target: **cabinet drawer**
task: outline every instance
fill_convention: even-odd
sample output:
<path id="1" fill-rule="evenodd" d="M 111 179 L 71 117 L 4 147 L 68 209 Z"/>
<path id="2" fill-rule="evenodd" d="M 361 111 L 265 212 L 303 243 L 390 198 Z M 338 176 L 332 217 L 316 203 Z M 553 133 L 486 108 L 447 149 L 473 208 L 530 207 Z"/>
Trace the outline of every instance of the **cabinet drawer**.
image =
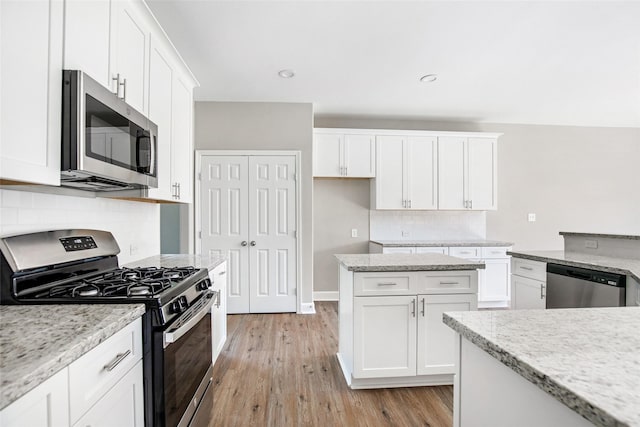
<path id="1" fill-rule="evenodd" d="M 416 253 L 420 254 L 421 253 L 434 253 L 448 255 L 449 253 L 449 248 L 447 247 L 416 247 Z"/>
<path id="2" fill-rule="evenodd" d="M 73 424 L 131 369 L 142 357 L 142 346 L 141 319 L 137 319 L 71 364 L 69 368 L 70 412 L 71 423 Z"/>
<path id="3" fill-rule="evenodd" d="M 483 247 L 481 253 L 483 259 L 494 258 L 507 258 L 510 256 L 506 253 L 509 248 L 505 247 Z"/>
<path id="4" fill-rule="evenodd" d="M 481 258 L 481 247 L 449 247 L 449 255 L 451 256 L 463 258 Z"/>
<path id="5" fill-rule="evenodd" d="M 406 246 L 402 246 L 400 247 L 384 247 L 382 253 L 387 254 L 393 253 L 408 254 L 412 254 L 416 253 L 416 248 L 414 247 Z"/>
<path id="6" fill-rule="evenodd" d="M 418 293 L 473 293 L 477 292 L 477 271 L 458 271 L 430 273 L 418 273 L 415 278 L 412 284 L 412 291 Z"/>
<path id="7" fill-rule="evenodd" d="M 407 295 L 410 291 L 411 273 L 404 274 L 395 272 L 393 273 L 358 273 L 354 274 L 354 296 L 393 295 Z"/>
<path id="8" fill-rule="evenodd" d="M 512 257 L 512 274 L 519 275 L 519 276 L 541 281 L 546 283 L 546 263 L 519 258 Z"/>

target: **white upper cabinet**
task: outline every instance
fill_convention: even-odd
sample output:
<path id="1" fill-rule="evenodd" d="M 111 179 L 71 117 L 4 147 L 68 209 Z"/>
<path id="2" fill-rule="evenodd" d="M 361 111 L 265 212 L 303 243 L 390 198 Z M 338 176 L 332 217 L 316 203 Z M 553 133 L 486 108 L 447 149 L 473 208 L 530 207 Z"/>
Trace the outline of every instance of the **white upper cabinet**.
<path id="1" fill-rule="evenodd" d="M 148 77 L 148 58 L 150 34 L 145 18 L 149 19 L 142 12 L 134 2 L 124 1 L 112 1 L 111 18 L 112 22 L 111 57 L 112 65 L 110 74 L 113 82 L 112 91 L 134 108 L 144 114 L 148 113 L 146 98 Z"/>
<path id="2" fill-rule="evenodd" d="M 438 209 L 449 210 L 465 209 L 470 210 L 497 210 L 497 142 L 495 138 L 460 137 L 438 136 L 438 163 L 439 167 L 438 180 Z"/>
<path id="3" fill-rule="evenodd" d="M 376 142 L 377 174 L 373 184 L 374 202 L 374 209 L 437 209 L 437 141 L 435 137 L 403 136 L 376 136 Z"/>
<path id="4" fill-rule="evenodd" d="M 171 178 L 172 184 L 175 194 L 175 200 L 184 203 L 191 203 L 193 199 L 193 158 L 194 154 L 193 147 L 193 103 L 192 94 L 193 86 L 178 76 L 174 76 L 172 88 L 172 114 L 173 120 L 172 133 L 173 137 L 172 142 L 172 157 Z"/>
<path id="5" fill-rule="evenodd" d="M 63 2 L 59 0 L 37 1 L 0 1 L 0 61 L 1 65 L 0 94 L 0 181 L 16 181 L 52 185 L 60 185 L 61 98 L 63 43 Z"/>
<path id="6" fill-rule="evenodd" d="M 313 148 L 314 170 L 313 177 L 337 177 L 360 178 L 370 178 L 375 176 L 375 137 L 371 135 L 328 133 L 315 132 L 314 137 Z"/>
<path id="7" fill-rule="evenodd" d="M 107 88 L 112 88 L 112 81 L 109 71 L 111 23 L 111 0 L 65 0 L 64 54 L 64 69 L 81 70 Z"/>

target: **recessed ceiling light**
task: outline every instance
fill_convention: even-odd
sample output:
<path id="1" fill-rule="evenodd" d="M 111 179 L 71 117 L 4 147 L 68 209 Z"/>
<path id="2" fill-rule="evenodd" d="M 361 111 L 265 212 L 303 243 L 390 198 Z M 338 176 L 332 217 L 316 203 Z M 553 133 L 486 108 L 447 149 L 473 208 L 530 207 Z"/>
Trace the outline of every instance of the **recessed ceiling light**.
<path id="1" fill-rule="evenodd" d="M 278 74 L 281 78 L 285 78 L 287 79 L 291 78 L 295 76 L 295 72 L 293 70 L 289 69 L 283 69 L 278 72 Z"/>
<path id="2" fill-rule="evenodd" d="M 429 83 L 433 82 L 437 80 L 437 74 L 429 74 L 422 76 L 419 80 L 424 83 Z"/>

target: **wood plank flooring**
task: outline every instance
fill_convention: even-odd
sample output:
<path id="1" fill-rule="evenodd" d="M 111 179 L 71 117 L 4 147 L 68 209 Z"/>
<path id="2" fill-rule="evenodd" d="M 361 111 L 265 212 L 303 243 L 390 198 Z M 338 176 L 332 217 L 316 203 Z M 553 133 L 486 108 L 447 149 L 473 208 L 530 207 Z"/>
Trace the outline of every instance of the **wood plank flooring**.
<path id="1" fill-rule="evenodd" d="M 348 388 L 337 362 L 338 336 L 337 302 L 316 302 L 316 315 L 275 314 L 228 315 L 228 335 L 226 344 L 214 367 L 214 407 L 210 426 L 394 426 L 452 426 L 452 386 L 365 390 L 352 390 Z"/>

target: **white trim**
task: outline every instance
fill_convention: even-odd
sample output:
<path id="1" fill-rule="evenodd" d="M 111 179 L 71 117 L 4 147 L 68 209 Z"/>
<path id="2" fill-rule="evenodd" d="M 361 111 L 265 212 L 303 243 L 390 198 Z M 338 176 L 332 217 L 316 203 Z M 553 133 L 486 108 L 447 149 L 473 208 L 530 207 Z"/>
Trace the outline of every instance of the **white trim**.
<path id="1" fill-rule="evenodd" d="M 477 132 L 442 131 L 418 130 L 409 130 L 375 129 L 365 129 L 343 128 L 314 128 L 313 133 L 334 134 L 338 134 L 379 135 L 408 136 L 442 136 L 453 137 L 451 136 L 464 137 L 493 138 L 497 138 L 503 135 L 503 133 Z"/>
<path id="2" fill-rule="evenodd" d="M 195 171 L 194 175 L 195 179 L 194 210 L 195 217 L 194 240 L 194 253 L 200 255 L 201 253 L 201 238 L 198 234 L 201 230 L 200 203 L 201 205 L 200 195 L 202 164 L 202 158 L 206 156 L 295 156 L 296 177 L 295 181 L 296 195 L 296 219 L 295 223 L 296 239 L 296 286 L 297 310 L 297 314 L 314 314 L 315 310 L 313 302 L 303 304 L 301 300 L 302 290 L 302 272 L 301 216 L 302 212 L 301 189 L 301 151 L 295 150 L 195 150 Z"/>
<path id="3" fill-rule="evenodd" d="M 314 291 L 313 294 L 313 300 L 316 301 L 338 301 L 339 299 L 339 291 Z"/>

